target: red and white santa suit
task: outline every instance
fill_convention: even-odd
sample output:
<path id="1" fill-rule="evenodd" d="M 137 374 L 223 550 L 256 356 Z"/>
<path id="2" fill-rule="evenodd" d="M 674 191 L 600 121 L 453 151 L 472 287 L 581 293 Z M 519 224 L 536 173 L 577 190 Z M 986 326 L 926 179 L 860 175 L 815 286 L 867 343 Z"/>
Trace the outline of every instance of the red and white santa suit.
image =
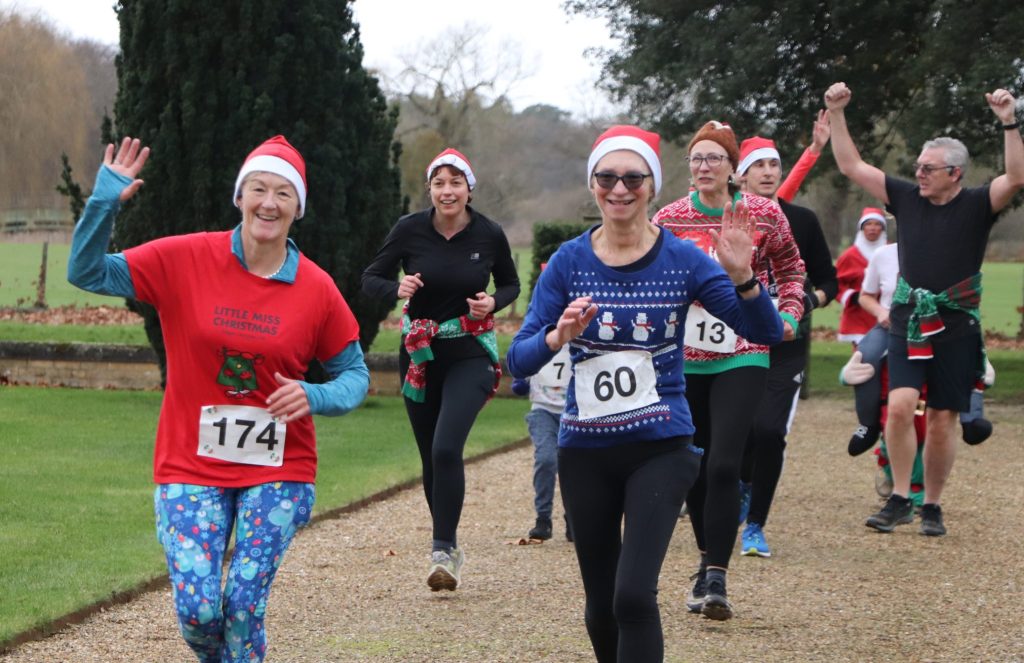
<path id="1" fill-rule="evenodd" d="M 869 260 L 876 251 L 888 243 L 885 231 L 887 223 L 883 210 L 876 208 L 866 207 L 862 212 L 858 225 L 858 231 L 854 244 L 841 254 L 836 263 L 836 268 L 839 288 L 837 300 L 842 307 L 837 338 L 842 341 L 858 342 L 876 323 L 875 317 L 859 306 L 859 298 L 863 279 Z M 869 221 L 876 221 L 882 224 L 883 232 L 876 240 L 868 240 L 863 231 L 864 224 Z"/>

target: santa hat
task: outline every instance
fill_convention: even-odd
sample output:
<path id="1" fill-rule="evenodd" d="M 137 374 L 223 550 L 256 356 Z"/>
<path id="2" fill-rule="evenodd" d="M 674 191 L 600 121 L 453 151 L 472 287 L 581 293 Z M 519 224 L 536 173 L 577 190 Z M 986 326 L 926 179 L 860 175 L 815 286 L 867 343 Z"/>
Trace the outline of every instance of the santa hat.
<path id="1" fill-rule="evenodd" d="M 656 133 L 647 131 L 633 125 L 616 125 L 609 128 L 596 139 L 589 157 L 587 167 L 587 178 L 588 184 L 596 166 L 602 157 L 613 151 L 624 150 L 631 151 L 639 155 L 644 159 L 651 171 L 654 181 L 655 196 L 659 193 L 662 185 L 662 170 L 660 160 L 660 136 Z"/>
<path id="2" fill-rule="evenodd" d="M 435 157 L 429 165 L 426 171 L 426 177 L 429 180 L 436 169 L 442 166 L 451 166 L 462 172 L 466 179 L 469 190 L 474 190 L 476 183 L 476 179 L 469 161 L 463 154 L 452 148 L 447 148 Z"/>
<path id="3" fill-rule="evenodd" d="M 736 171 L 738 175 L 743 175 L 750 166 L 757 161 L 763 159 L 773 159 L 777 160 L 781 163 L 781 158 L 773 141 L 759 136 L 755 136 L 747 139 L 742 142 L 740 146 L 739 157 L 740 161 Z"/>
<path id="4" fill-rule="evenodd" d="M 687 155 L 691 152 L 695 144 L 703 140 L 709 140 L 717 143 L 726 150 L 730 162 L 735 170 L 739 164 L 739 151 L 735 135 L 730 125 L 717 121 L 708 121 L 692 138 L 687 148 Z"/>
<path id="5" fill-rule="evenodd" d="M 254 172 L 266 172 L 281 176 L 294 186 L 299 200 L 299 208 L 296 218 L 302 218 L 306 208 L 306 185 L 305 162 L 300 153 L 281 134 L 267 140 L 252 151 L 246 158 L 236 179 L 233 202 L 238 208 L 238 200 L 241 194 L 241 185 L 246 176 Z"/>
<path id="6" fill-rule="evenodd" d="M 858 230 L 863 229 L 864 224 L 868 221 L 877 221 L 882 224 L 883 228 L 887 228 L 887 222 L 883 211 L 879 208 L 865 207 L 862 211 L 858 224 Z"/>

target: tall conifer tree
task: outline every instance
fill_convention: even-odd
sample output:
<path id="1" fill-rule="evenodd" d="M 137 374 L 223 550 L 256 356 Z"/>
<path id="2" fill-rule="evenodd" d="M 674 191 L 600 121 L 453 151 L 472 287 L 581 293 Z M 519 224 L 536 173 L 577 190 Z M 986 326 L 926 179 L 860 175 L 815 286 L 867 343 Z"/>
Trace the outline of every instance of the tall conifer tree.
<path id="1" fill-rule="evenodd" d="M 364 348 L 370 344 L 387 309 L 359 295 L 360 273 L 400 213 L 398 147 L 391 144 L 398 111 L 389 111 L 377 81 L 362 66 L 363 51 L 349 2 L 336 0 L 224 0 L 205 4 L 184 0 L 121 0 L 118 5 L 121 52 L 117 59 L 119 90 L 114 109 L 117 135 L 137 136 L 153 150 L 142 176 L 147 184 L 120 214 L 115 233 L 116 248 L 123 249 L 165 235 L 233 228 L 241 218 L 232 201 L 232 185 L 246 154 L 265 139 L 283 133 L 306 159 L 309 196 L 304 217 L 293 225 L 292 235 L 303 252 L 332 275 L 360 323 Z"/>

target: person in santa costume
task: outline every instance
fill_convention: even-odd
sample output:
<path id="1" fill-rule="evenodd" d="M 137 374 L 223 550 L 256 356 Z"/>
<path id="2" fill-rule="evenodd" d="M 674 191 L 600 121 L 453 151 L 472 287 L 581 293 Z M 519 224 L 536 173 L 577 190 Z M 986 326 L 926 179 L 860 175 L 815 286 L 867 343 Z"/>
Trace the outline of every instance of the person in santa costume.
<path id="1" fill-rule="evenodd" d="M 842 307 L 837 338 L 842 341 L 857 343 L 875 325 L 876 317 L 859 306 L 859 297 L 864 274 L 869 261 L 876 251 L 888 243 L 886 218 L 882 209 L 871 207 L 864 207 L 858 222 L 858 231 L 853 245 L 841 254 L 836 262 L 836 266 L 839 288 L 837 299 Z"/>
<path id="2" fill-rule="evenodd" d="M 125 138 L 118 149 L 108 145 L 92 194 L 74 231 L 68 268 L 68 281 L 87 291 L 145 301 L 157 309 L 166 346 L 168 378 L 157 430 L 154 458 L 154 502 L 158 538 L 164 548 L 181 635 L 201 662 L 263 661 L 268 647 L 264 618 L 272 582 L 297 529 L 309 521 L 314 503 L 317 451 L 312 414 L 341 415 L 360 405 L 368 389 L 369 375 L 359 343 L 359 326 L 331 276 L 302 254 L 287 233 L 307 209 L 306 166 L 301 154 L 282 136 L 275 136 L 253 149 L 239 170 L 231 198 L 241 213 L 241 223 L 232 230 L 165 237 L 113 254 L 105 254 L 116 213 L 144 184 L 138 177 L 151 152 L 136 139 Z M 313 359 L 321 361 L 330 379 L 326 384 L 309 384 L 302 379 Z M 234 531 L 234 549 L 224 579 L 224 560 Z"/>

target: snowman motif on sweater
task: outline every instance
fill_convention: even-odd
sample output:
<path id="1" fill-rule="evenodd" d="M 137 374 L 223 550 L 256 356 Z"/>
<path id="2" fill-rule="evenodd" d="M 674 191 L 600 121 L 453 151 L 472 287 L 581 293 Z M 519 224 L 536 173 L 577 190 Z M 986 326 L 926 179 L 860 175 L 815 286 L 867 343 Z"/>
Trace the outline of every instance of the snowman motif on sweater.
<path id="1" fill-rule="evenodd" d="M 679 323 L 678 319 L 678 315 L 676 311 L 672 311 L 664 322 L 666 328 L 665 331 L 665 338 L 667 339 L 675 337 Z"/>
<path id="2" fill-rule="evenodd" d="M 621 330 L 619 326 L 615 324 L 613 313 L 609 311 L 604 311 L 599 322 L 598 335 L 601 340 L 614 340 L 615 334 L 616 331 Z"/>
<path id="3" fill-rule="evenodd" d="M 632 323 L 633 327 L 633 340 L 640 342 L 645 342 L 649 339 L 651 331 L 653 330 L 653 323 L 648 321 L 646 312 L 638 312 L 635 319 Z"/>

